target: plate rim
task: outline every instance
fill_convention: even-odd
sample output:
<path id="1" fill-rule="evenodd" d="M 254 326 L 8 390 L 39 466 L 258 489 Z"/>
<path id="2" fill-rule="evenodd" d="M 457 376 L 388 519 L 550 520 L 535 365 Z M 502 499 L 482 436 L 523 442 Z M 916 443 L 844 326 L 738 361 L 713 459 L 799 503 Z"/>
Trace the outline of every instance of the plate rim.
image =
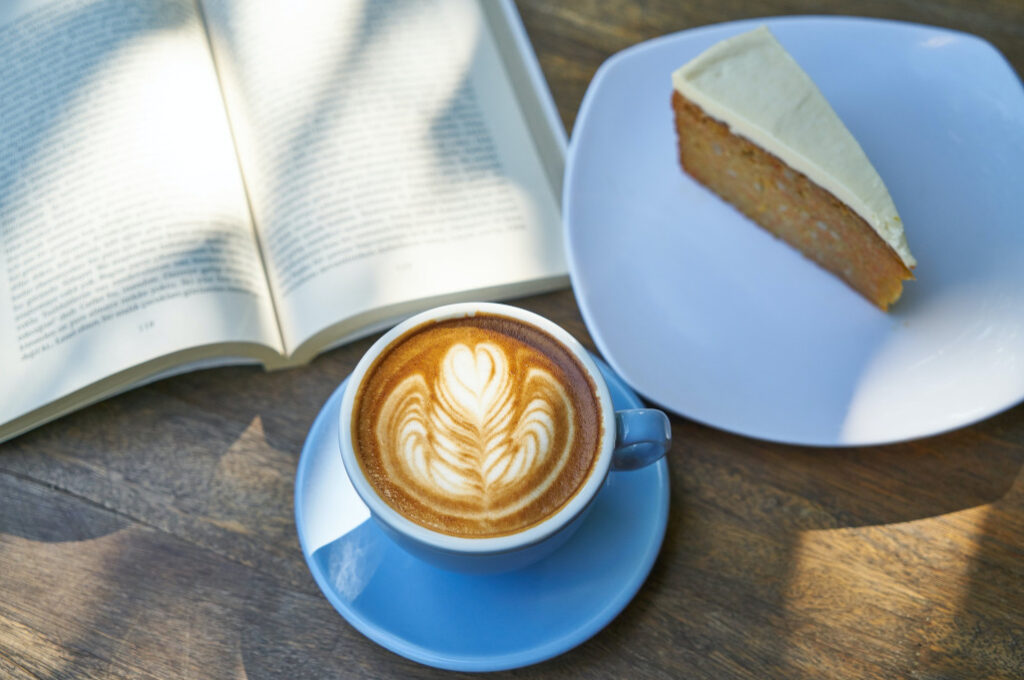
<path id="1" fill-rule="evenodd" d="M 775 25 L 779 24 L 822 23 L 847 24 L 868 24 L 914 30 L 925 30 L 950 34 L 960 39 L 976 42 L 988 49 L 1006 65 L 1010 73 L 1021 79 L 1001 51 L 991 42 L 979 35 L 948 27 L 905 20 L 855 15 L 795 14 L 791 15 L 766 15 L 700 25 L 654 37 L 628 46 L 608 57 L 597 69 L 585 94 L 574 122 L 573 134 L 582 116 L 592 86 L 605 71 L 614 68 L 618 62 L 632 58 L 635 53 L 657 48 L 663 43 L 670 43 L 682 38 L 698 37 L 705 33 L 715 33 L 731 28 L 756 27 L 762 24 Z M 570 146 L 576 136 L 572 134 L 569 141 Z"/>

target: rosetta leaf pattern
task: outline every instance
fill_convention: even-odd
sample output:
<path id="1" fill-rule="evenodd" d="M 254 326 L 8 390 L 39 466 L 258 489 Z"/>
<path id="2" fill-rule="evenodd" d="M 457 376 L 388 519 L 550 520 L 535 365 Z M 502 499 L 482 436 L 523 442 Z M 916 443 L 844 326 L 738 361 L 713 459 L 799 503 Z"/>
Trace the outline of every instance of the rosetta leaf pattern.
<path id="1" fill-rule="evenodd" d="M 502 348 L 492 343 L 482 342 L 475 345 L 455 344 L 444 354 L 432 385 L 419 373 L 406 378 L 387 396 L 377 428 L 380 440 L 394 442 L 395 462 L 401 469 L 401 477 L 415 488 L 406 489 L 423 500 L 439 495 L 458 498 L 471 505 L 486 507 L 494 498 L 524 483 L 553 454 L 557 413 L 571 409 L 567 396 L 554 377 L 545 370 L 532 366 L 519 373 Z"/>

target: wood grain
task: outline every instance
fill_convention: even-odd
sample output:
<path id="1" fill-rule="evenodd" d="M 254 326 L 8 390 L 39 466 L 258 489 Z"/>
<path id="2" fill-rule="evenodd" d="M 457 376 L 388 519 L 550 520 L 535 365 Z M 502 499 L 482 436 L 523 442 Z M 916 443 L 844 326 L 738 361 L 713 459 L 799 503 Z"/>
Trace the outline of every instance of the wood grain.
<path id="1" fill-rule="evenodd" d="M 25 435 L 0 448 L 0 678 L 429 678 L 456 676 L 409 662 L 371 643 L 340 618 L 320 594 L 303 562 L 294 529 L 292 489 L 299 451 L 317 410 L 369 345 L 370 338 L 328 353 L 302 369 L 270 374 L 251 368 L 226 368 L 185 375 L 127 393 Z M 1024 668 L 1024 408 L 1018 407 L 970 428 L 908 444 L 847 450 L 805 449 L 744 439 L 673 417 L 671 516 L 662 553 L 644 587 L 620 616 L 588 642 L 553 660 L 497 677 L 542 678 L 1022 678 Z M 1024 71 L 1024 6 L 1017 0 L 810 2 L 795 0 L 713 0 L 561 3 L 527 0 L 518 4 L 568 129 L 593 72 L 607 56 L 638 41 L 690 27 L 745 17 L 800 13 L 857 14 L 937 24 L 981 35 L 999 48 L 1019 73 Z M 590 342 L 570 290 L 518 301 Z"/>

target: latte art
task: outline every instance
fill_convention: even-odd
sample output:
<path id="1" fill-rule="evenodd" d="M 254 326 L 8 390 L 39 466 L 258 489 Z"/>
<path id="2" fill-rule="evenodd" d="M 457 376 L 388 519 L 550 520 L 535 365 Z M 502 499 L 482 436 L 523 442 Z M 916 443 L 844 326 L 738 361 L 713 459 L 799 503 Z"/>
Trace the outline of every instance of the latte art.
<path id="1" fill-rule="evenodd" d="M 518 530 L 542 520 L 563 505 L 583 483 L 595 456 L 601 415 L 588 377 L 571 353 L 539 330 L 505 317 L 481 316 L 432 324 L 409 334 L 378 359 L 358 397 L 352 417 L 360 465 L 383 499 L 412 520 L 448 534 L 471 536 L 498 535 Z"/>
<path id="2" fill-rule="evenodd" d="M 406 491 L 427 504 L 435 493 L 467 500 L 466 512 L 479 505 L 477 516 L 488 514 L 491 501 L 531 480 L 531 472 L 551 456 L 564 463 L 565 451 L 554 451 L 557 429 L 564 428 L 569 436 L 558 442 L 563 450 L 572 437 L 572 404 L 555 378 L 542 368 L 529 367 L 524 378 L 513 383 L 508 359 L 500 346 L 483 342 L 472 348 L 460 343 L 447 350 L 431 387 L 421 373 L 404 379 L 383 403 L 376 435 L 382 446 L 397 453 L 392 462 L 403 467 L 394 474 L 413 483 Z M 509 511 L 517 510 L 538 495 L 556 478 L 561 466 L 556 465 L 539 485 L 521 489 L 517 502 L 506 505 Z"/>

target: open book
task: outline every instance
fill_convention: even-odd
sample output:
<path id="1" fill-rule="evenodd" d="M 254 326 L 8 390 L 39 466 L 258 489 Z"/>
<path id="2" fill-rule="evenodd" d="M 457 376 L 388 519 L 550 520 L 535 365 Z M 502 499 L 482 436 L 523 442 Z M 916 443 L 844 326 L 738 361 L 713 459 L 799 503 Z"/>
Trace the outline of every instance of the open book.
<path id="1" fill-rule="evenodd" d="M 558 201 L 566 138 L 512 3 L 489 0 L 9 0 L 0 6 L 0 441 L 99 399 L 169 373 L 242 360 L 277 368 L 306 362 L 325 349 L 381 328 L 422 308 L 462 299 L 500 299 L 567 284 Z"/>

